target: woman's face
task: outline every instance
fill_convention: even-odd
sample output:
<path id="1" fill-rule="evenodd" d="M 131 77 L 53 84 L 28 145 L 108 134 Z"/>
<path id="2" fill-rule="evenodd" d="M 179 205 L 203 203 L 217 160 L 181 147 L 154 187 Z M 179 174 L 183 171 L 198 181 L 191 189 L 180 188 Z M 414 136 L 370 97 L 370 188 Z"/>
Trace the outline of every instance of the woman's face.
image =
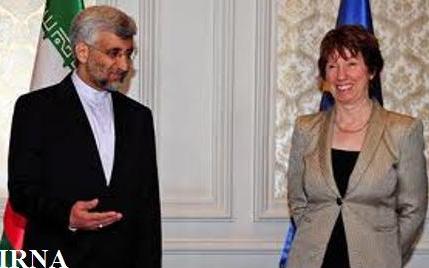
<path id="1" fill-rule="evenodd" d="M 326 81 L 331 85 L 331 93 L 338 104 L 350 104 L 357 103 L 365 98 L 368 99 L 368 92 L 369 82 L 373 76 L 372 74 L 368 73 L 368 69 L 360 52 L 356 56 L 352 56 L 349 50 L 345 49 L 346 58 L 342 58 L 340 54 L 337 51 L 330 56 L 326 65 Z"/>

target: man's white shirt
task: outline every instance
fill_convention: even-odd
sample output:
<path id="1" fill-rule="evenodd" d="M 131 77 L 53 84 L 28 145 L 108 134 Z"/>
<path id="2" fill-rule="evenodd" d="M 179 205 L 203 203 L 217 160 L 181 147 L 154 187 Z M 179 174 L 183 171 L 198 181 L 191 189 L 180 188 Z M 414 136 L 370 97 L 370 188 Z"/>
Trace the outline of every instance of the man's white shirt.
<path id="1" fill-rule="evenodd" d="M 107 184 L 111 183 L 110 182 L 114 159 L 115 134 L 114 119 L 113 105 L 111 93 L 107 90 L 101 91 L 91 87 L 81 80 L 77 73 L 73 72 L 71 79 L 75 87 L 88 119 L 94 136 L 104 172 Z"/>

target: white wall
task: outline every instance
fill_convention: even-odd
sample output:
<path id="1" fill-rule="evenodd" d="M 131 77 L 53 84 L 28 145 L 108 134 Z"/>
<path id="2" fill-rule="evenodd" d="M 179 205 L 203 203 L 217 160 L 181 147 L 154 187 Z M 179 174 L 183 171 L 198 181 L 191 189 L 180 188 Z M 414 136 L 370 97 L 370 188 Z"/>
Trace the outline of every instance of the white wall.
<path id="1" fill-rule="evenodd" d="M 141 58 L 136 67 L 139 71 L 142 101 L 151 106 L 155 114 L 163 216 L 164 267 L 276 267 L 286 224 L 286 204 L 278 204 L 271 198 L 273 161 L 272 146 L 273 109 L 275 64 L 273 56 L 275 52 L 274 1 L 264 0 L 146 0 L 139 3 L 135 1 L 115 1 L 117 6 L 138 14 L 139 26 L 144 32 L 138 45 Z"/>

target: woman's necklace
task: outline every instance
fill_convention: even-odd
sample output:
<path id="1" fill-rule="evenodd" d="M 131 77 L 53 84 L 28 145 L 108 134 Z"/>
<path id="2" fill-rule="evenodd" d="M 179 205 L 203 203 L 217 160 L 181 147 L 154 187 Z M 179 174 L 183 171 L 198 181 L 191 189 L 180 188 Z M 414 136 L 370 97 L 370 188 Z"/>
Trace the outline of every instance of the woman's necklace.
<path id="1" fill-rule="evenodd" d="M 340 132 L 347 133 L 357 133 L 363 131 L 368 126 L 369 122 L 369 117 L 368 120 L 361 126 L 355 129 L 349 129 L 341 127 L 335 120 L 335 126 Z"/>
<path id="2" fill-rule="evenodd" d="M 360 126 L 354 129 L 350 129 L 342 127 L 335 119 L 334 123 L 335 127 L 341 132 L 346 133 L 357 133 L 362 131 L 366 129 L 368 125 L 370 120 L 370 116 L 368 116 L 367 120 Z M 373 104 L 371 102 L 371 106 L 370 110 L 372 110 L 372 106 Z"/>

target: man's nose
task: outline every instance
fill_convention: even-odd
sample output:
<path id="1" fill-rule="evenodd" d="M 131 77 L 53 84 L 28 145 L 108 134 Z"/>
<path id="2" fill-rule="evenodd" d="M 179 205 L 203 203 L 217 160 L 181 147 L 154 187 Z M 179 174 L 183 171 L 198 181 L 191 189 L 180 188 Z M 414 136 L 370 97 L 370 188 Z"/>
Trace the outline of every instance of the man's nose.
<path id="1" fill-rule="evenodd" d="M 122 55 L 116 59 L 118 68 L 123 71 L 129 71 L 131 63 L 131 59 L 129 59 L 126 55 Z"/>

